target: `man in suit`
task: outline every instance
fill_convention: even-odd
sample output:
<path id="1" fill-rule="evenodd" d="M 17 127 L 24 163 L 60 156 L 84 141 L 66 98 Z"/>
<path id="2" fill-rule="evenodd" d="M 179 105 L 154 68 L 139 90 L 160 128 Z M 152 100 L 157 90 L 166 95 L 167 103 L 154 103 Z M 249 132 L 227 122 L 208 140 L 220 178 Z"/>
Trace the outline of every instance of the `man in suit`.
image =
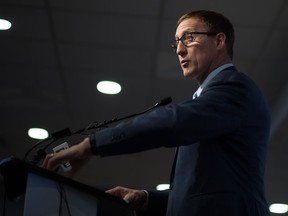
<path id="1" fill-rule="evenodd" d="M 79 144 L 53 155 L 48 155 L 44 162 L 44 167 L 52 169 L 68 159 L 72 164 L 73 169 L 71 173 L 75 172 L 93 155 L 105 156 L 132 153 L 164 146 L 178 148 L 171 175 L 171 189 L 164 192 L 157 192 L 138 190 L 120 187 L 112 189 L 107 192 L 123 199 L 140 211 L 147 215 L 160 215 L 179 216 L 268 216 L 269 212 L 264 194 L 264 178 L 266 147 L 268 140 L 270 124 L 270 117 L 264 97 L 256 86 L 246 75 L 237 71 L 232 62 L 233 55 L 234 29 L 229 20 L 221 14 L 210 11 L 194 11 L 181 17 L 177 23 L 175 37 L 172 46 L 177 55 L 185 77 L 192 78 L 198 82 L 199 86 L 192 99 L 176 104 L 170 104 L 113 127 L 99 131 Z"/>

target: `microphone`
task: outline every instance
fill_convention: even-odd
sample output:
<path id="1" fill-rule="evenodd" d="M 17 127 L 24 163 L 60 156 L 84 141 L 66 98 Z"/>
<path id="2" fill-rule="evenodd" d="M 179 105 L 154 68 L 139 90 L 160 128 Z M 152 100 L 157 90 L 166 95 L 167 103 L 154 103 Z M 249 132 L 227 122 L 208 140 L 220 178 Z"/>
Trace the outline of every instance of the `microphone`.
<path id="1" fill-rule="evenodd" d="M 151 107 L 141 112 L 130 115 L 120 118 L 114 118 L 110 120 L 99 123 L 95 122 L 92 122 L 89 126 L 84 129 L 79 130 L 73 133 L 72 134 L 69 128 L 68 128 L 58 131 L 54 133 L 49 137 L 45 139 L 40 141 L 30 148 L 26 153 L 24 157 L 25 162 L 26 161 L 31 152 L 37 147 L 44 143 L 45 141 L 49 141 L 50 139 L 50 142 L 43 147 L 44 148 L 39 149 L 34 157 L 31 162 L 36 165 L 40 160 L 45 158 L 46 154 L 47 154 L 45 150 L 54 142 L 60 139 L 61 138 L 77 134 L 80 134 L 88 130 L 100 128 L 112 123 L 114 123 L 143 114 L 147 112 L 160 106 L 164 106 L 172 102 L 172 97 L 168 97 L 161 100 Z"/>
<path id="2" fill-rule="evenodd" d="M 130 115 L 120 118 L 116 118 L 106 121 L 100 123 L 94 122 L 89 125 L 86 129 L 81 131 L 82 132 L 88 130 L 102 127 L 107 125 L 113 123 L 120 121 L 137 116 L 145 113 L 160 106 L 164 106 L 172 102 L 172 98 L 170 97 L 166 97 L 168 98 L 165 98 L 156 103 L 155 105 L 141 112 Z"/>
<path id="3" fill-rule="evenodd" d="M 154 107 L 166 105 L 172 102 L 172 98 L 170 97 L 166 97 L 168 98 L 165 98 L 160 101 L 154 105 Z"/>

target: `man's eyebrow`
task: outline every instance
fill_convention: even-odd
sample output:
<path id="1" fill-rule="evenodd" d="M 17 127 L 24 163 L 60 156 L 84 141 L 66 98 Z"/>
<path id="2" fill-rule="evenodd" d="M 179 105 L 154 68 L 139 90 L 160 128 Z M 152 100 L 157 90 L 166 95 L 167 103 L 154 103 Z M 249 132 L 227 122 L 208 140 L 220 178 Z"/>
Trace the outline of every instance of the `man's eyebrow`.
<path id="1" fill-rule="evenodd" d="M 196 32 L 195 30 L 187 30 L 183 31 L 180 37 L 177 37 L 175 34 L 175 39 L 179 39 L 180 38 L 185 34 L 189 33 Z"/>

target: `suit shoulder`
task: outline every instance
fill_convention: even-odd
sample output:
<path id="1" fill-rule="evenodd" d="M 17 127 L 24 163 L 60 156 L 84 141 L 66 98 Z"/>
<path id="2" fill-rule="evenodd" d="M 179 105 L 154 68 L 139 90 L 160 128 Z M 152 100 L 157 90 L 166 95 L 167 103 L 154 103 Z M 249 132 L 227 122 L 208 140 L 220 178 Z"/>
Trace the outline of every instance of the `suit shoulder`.
<path id="1" fill-rule="evenodd" d="M 250 88 L 254 88 L 258 89 L 257 85 L 256 84 L 249 76 L 242 72 L 235 70 L 224 70 L 215 77 L 216 78 L 212 80 L 211 85 L 213 81 L 214 82 L 223 82 L 221 83 L 231 82 L 237 84 L 237 83 L 245 86 Z"/>

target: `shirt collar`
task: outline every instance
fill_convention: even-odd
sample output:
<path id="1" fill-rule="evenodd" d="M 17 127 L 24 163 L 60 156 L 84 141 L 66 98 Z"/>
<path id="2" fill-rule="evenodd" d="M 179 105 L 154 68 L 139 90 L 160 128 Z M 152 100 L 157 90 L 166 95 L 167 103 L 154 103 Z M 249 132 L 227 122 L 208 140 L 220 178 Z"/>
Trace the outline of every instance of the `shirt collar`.
<path id="1" fill-rule="evenodd" d="M 217 68 L 210 73 L 205 79 L 203 83 L 199 86 L 197 90 L 193 95 L 193 99 L 194 99 L 200 96 L 203 89 L 206 87 L 210 80 L 211 80 L 218 74 L 225 69 L 234 65 L 231 63 L 227 63 L 229 64 L 225 64 Z"/>

